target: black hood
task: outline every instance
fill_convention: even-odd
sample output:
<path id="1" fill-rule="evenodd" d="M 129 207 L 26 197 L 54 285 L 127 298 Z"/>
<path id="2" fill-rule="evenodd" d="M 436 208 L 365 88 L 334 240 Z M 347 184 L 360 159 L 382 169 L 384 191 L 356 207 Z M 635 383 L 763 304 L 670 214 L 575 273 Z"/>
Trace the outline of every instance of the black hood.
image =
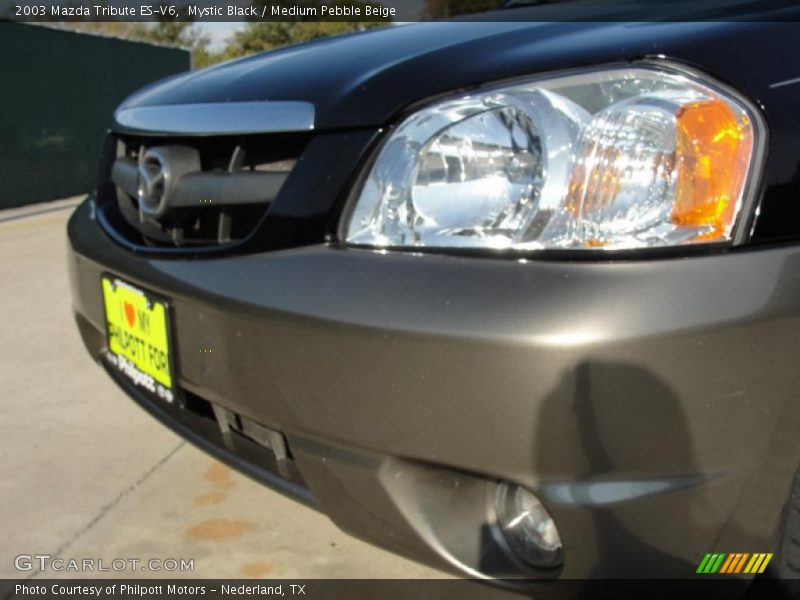
<path id="1" fill-rule="evenodd" d="M 797 39 L 800 23 L 696 22 L 692 23 L 526 22 L 481 22 L 432 22 L 399 26 L 309 43 L 254 56 L 179 76 L 146 88 L 129 98 L 122 107 L 178 104 L 259 101 L 305 101 L 315 104 L 317 129 L 372 127 L 386 125 L 400 110 L 420 100 L 495 81 L 573 67 L 630 61 L 650 57 L 664 57 L 696 66 L 732 83 L 758 101 L 775 81 L 800 75 L 787 59 L 786 39 Z M 494 13 L 517 18 L 529 13 L 525 8 Z M 776 35 L 775 27 L 796 28 L 796 33 Z"/>

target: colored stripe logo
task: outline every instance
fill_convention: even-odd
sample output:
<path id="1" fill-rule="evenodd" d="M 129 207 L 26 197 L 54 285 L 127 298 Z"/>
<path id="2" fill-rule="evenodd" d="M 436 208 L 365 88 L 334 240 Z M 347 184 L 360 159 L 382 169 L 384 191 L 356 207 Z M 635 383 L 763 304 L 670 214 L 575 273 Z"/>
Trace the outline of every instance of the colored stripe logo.
<path id="1" fill-rule="evenodd" d="M 774 555 L 771 553 L 707 553 L 698 567 L 696 573 L 701 574 L 754 574 L 763 573 Z"/>

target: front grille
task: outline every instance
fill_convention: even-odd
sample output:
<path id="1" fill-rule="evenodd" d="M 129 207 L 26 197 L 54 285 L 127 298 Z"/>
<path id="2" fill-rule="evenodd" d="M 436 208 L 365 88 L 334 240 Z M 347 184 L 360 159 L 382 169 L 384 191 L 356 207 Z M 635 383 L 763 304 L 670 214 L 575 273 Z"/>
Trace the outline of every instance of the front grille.
<path id="1" fill-rule="evenodd" d="M 98 189 L 98 203 L 110 228 L 131 245 L 153 248 L 194 249 L 234 244 L 248 237 L 265 216 L 309 141 L 310 132 L 262 135 L 189 137 L 164 138 L 112 133 L 106 146 L 103 171 Z"/>

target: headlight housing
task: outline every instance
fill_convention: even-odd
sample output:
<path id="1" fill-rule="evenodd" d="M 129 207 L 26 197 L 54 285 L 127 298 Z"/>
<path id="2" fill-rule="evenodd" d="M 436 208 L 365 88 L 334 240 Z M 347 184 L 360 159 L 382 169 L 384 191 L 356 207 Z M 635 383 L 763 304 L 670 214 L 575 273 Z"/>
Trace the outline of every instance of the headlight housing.
<path id="1" fill-rule="evenodd" d="M 721 86 L 670 67 L 643 64 L 523 81 L 447 99 L 422 109 L 405 119 L 384 141 L 343 223 L 342 239 L 353 244 L 386 247 L 483 248 L 527 250 L 555 249 L 574 250 L 647 248 L 730 241 L 756 168 L 763 136 L 758 113 L 746 101 Z"/>

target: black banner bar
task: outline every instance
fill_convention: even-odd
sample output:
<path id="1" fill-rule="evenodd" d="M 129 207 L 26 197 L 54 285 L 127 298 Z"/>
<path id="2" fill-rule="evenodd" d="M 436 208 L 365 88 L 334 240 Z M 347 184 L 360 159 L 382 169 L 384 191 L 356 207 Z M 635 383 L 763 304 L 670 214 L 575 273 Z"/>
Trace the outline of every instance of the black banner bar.
<path id="1" fill-rule="evenodd" d="M 631 598 L 652 600 L 671 599 L 684 595 L 727 600 L 737 598 L 755 599 L 766 598 L 779 600 L 789 596 L 790 587 L 798 582 L 779 582 L 766 579 L 748 580 L 743 578 L 707 576 L 689 580 L 610 580 L 595 581 L 563 580 L 552 582 L 510 580 L 491 583 L 455 579 L 413 580 L 196 580 L 178 579 L 174 580 L 70 579 L 0 580 L 0 600 L 85 600 L 90 597 L 108 600 L 125 600 L 192 599 L 219 600 L 244 597 L 252 599 L 284 598 L 296 600 L 337 598 L 358 600 L 370 598 L 385 600 L 416 598 L 472 600 L 510 600 L 527 597 L 539 599 L 584 598 Z"/>
<path id="2" fill-rule="evenodd" d="M 799 20 L 797 3 L 792 0 L 753 0 L 733 3 L 727 0 L 550 0 L 0 0 L 0 19 L 28 22 L 111 21 L 157 22 L 162 21 L 197 22 L 230 21 L 275 22 L 373 22 L 394 23 L 451 18 L 475 21 L 709 21 L 733 20 L 782 22 Z"/>

